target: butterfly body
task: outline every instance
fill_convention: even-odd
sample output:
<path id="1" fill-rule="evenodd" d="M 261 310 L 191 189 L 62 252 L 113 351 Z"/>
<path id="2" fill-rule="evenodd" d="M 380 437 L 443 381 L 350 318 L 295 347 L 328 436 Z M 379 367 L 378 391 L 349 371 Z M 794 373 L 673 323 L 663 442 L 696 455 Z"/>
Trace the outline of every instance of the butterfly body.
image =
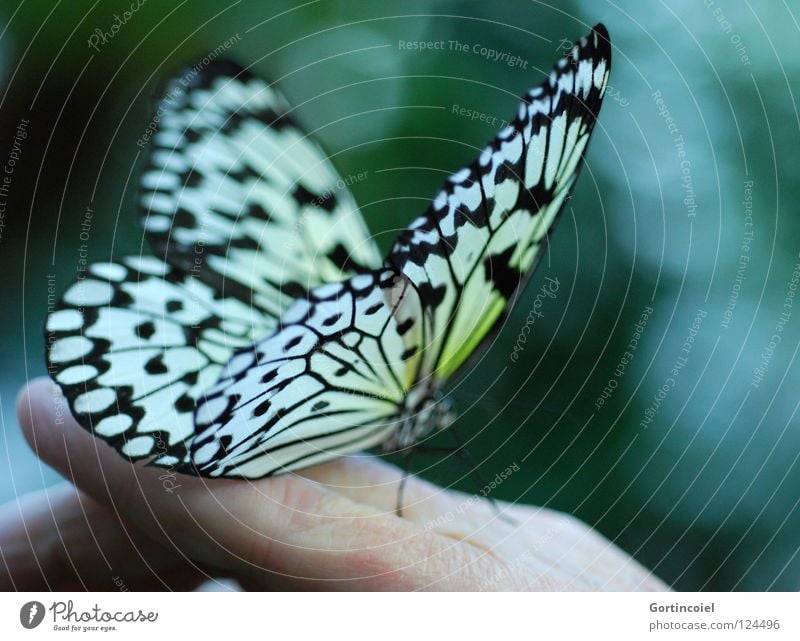
<path id="1" fill-rule="evenodd" d="M 322 151 L 295 125 L 285 100 L 270 86 L 233 63 L 214 63 L 195 78 L 176 80 L 159 108 L 160 117 L 142 180 L 141 219 L 155 254 L 95 266 L 67 291 L 47 322 L 48 370 L 61 387 L 78 422 L 130 458 L 206 477 L 255 478 L 291 471 L 371 447 L 392 451 L 408 448 L 457 418 L 444 388 L 485 347 L 533 273 L 574 182 L 599 111 L 608 76 L 611 52 L 607 32 L 600 24 L 559 61 L 544 82 L 524 95 L 513 120 L 468 165 L 448 179 L 423 215 L 409 225 L 382 261 L 353 200 Z"/>
<path id="2" fill-rule="evenodd" d="M 432 389 L 426 385 L 420 385 L 411 390 L 398 414 L 396 429 L 380 448 L 386 453 L 394 453 L 412 448 L 428 436 L 434 433 L 449 427 L 456 421 L 453 400 L 445 396 L 443 390 L 438 388 Z"/>

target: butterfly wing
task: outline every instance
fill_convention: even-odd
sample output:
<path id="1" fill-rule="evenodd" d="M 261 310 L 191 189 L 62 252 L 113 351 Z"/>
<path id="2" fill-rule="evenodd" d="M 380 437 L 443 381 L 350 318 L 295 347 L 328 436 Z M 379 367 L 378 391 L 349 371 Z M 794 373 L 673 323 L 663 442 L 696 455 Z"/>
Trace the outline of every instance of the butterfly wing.
<path id="1" fill-rule="evenodd" d="M 141 221 L 158 256 L 220 290 L 252 303 L 270 315 L 278 316 L 294 299 L 320 283 L 338 281 L 354 273 L 380 266 L 380 257 L 351 194 L 321 149 L 297 127 L 282 96 L 265 82 L 230 61 L 215 61 L 199 72 L 189 70 L 169 83 L 156 113 L 156 123 L 146 170 L 142 176 Z"/>
<path id="2" fill-rule="evenodd" d="M 256 478 L 307 466 L 388 441 L 404 445 L 435 426 L 430 400 L 443 380 L 454 373 L 483 340 L 534 267 L 575 177 L 600 106 L 610 63 L 610 48 L 606 31 L 599 25 L 558 64 L 545 83 L 527 94 L 515 120 L 483 151 L 474 164 L 452 176 L 426 213 L 397 240 L 382 271 L 356 276 L 343 283 L 320 286 L 284 314 L 274 335 L 237 354 L 224 371 L 219 383 L 199 402 L 195 421 L 197 433 L 183 471 L 204 475 Z"/>
<path id="3" fill-rule="evenodd" d="M 306 299 L 298 300 L 281 319 L 280 328 L 273 335 L 237 353 L 226 366 L 217 385 L 207 391 L 199 403 L 195 419 L 197 434 L 191 444 L 191 457 L 180 470 L 206 476 L 257 478 L 304 467 L 376 445 L 389 439 L 397 429 L 410 384 L 406 375 L 409 356 L 395 311 L 407 294 L 414 295 L 405 280 L 390 271 L 377 271 L 313 289 Z"/>
<path id="4" fill-rule="evenodd" d="M 77 421 L 129 457 L 169 465 L 185 457 L 185 440 L 194 434 L 193 412 L 201 391 L 215 384 L 222 366 L 241 348 L 268 334 L 296 295 L 325 282 L 339 280 L 359 270 L 379 266 L 380 259 L 353 200 L 320 149 L 307 140 L 288 115 L 282 98 L 263 82 L 230 62 L 214 62 L 200 72 L 189 71 L 172 80 L 154 116 L 152 137 L 141 142 L 148 148 L 148 166 L 141 179 L 142 221 L 157 256 L 124 259 L 118 263 L 93 265 L 66 293 L 45 324 L 49 374 L 59 383 Z"/>
<path id="5" fill-rule="evenodd" d="M 130 257 L 116 263 L 100 263 L 90 266 L 87 275 L 67 289 L 57 310 L 50 314 L 46 322 L 47 366 L 52 377 L 60 385 L 76 420 L 132 459 L 155 459 L 164 464 L 174 463 L 183 456 L 183 442 L 192 435 L 195 403 L 202 391 L 213 385 L 233 351 L 271 330 L 275 323 L 235 297 L 222 298 L 211 287 L 152 257 Z"/>
<path id="6" fill-rule="evenodd" d="M 457 372 L 482 343 L 510 306 L 514 298 L 534 270 L 575 179 L 600 108 L 610 68 L 611 52 L 607 31 L 599 24 L 554 66 L 546 81 L 525 95 L 516 116 L 482 152 L 472 164 L 453 175 L 436 196 L 428 210 L 401 235 L 390 252 L 387 264 L 406 277 L 417 291 L 424 310 L 426 340 L 416 377 L 419 381 L 431 377 L 442 382 Z"/>

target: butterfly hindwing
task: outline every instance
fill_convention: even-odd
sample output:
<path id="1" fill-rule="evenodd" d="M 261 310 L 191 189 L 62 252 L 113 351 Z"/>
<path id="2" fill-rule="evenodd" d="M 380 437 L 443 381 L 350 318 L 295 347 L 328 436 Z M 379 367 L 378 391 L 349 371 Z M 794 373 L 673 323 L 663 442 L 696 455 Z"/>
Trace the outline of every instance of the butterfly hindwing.
<path id="1" fill-rule="evenodd" d="M 404 279 L 389 271 L 378 271 L 316 288 L 285 313 L 275 334 L 236 354 L 223 371 L 219 383 L 203 396 L 195 417 L 197 432 L 186 469 L 202 475 L 257 478 L 317 463 L 388 441 L 398 429 L 398 416 L 406 400 L 408 389 L 408 361 L 412 355 L 407 348 L 394 310 L 411 291 Z"/>
<path id="2" fill-rule="evenodd" d="M 193 414 L 196 400 L 204 390 L 213 385 L 235 348 L 248 344 L 274 327 L 274 319 L 262 315 L 237 298 L 219 298 L 212 288 L 153 257 L 129 257 L 117 263 L 93 263 L 86 275 L 65 291 L 58 309 L 50 314 L 46 322 L 48 370 L 61 387 L 77 421 L 133 459 L 159 459 L 166 464 L 183 455 L 183 442 L 194 433 Z"/>

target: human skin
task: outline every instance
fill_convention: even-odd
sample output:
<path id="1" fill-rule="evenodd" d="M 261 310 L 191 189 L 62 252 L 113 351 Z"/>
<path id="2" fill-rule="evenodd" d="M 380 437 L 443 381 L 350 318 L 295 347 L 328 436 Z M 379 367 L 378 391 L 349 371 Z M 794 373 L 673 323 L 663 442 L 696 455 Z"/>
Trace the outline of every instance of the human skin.
<path id="1" fill-rule="evenodd" d="M 400 470 L 373 457 L 348 457 L 296 473 L 252 482 L 165 475 L 164 470 L 131 464 L 68 417 L 57 422 L 53 383 L 39 378 L 21 392 L 18 401 L 19 422 L 36 455 L 71 481 L 0 507 L 0 589 L 37 590 L 193 589 L 211 579 L 233 578 L 246 589 L 359 590 L 666 590 L 665 584 L 590 527 L 571 516 L 543 508 L 498 502 L 499 512 L 487 500 L 444 489 L 412 476 L 407 480 L 402 517 L 395 513 Z"/>

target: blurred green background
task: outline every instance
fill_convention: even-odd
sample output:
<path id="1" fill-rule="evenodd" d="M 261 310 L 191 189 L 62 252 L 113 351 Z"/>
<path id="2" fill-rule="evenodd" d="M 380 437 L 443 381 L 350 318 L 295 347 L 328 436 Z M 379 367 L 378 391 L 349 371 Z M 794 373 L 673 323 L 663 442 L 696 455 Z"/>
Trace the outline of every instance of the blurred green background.
<path id="1" fill-rule="evenodd" d="M 462 415 L 459 428 L 486 480 L 515 462 L 520 468 L 494 491 L 495 497 L 566 510 L 591 524 L 678 589 L 788 590 L 800 588 L 800 425 L 798 421 L 800 302 L 787 301 L 800 248 L 797 81 L 800 76 L 798 6 L 781 3 L 682 0 L 668 3 L 570 1 L 552 5 L 520 0 L 487 2 L 417 1 L 193 2 L 145 3 L 97 52 L 86 43 L 96 29 L 107 32 L 132 2 L 7 2 L 1 13 L 0 163 L 9 158 L 21 119 L 29 120 L 13 171 L 8 205 L 0 227 L 0 272 L 3 276 L 0 477 L 2 502 L 57 480 L 30 452 L 19 434 L 13 398 L 25 380 L 44 373 L 42 323 L 48 304 L 48 274 L 59 292 L 73 279 L 84 209 L 94 208 L 89 259 L 140 251 L 142 238 L 135 219 L 135 179 L 142 162 L 136 142 L 150 120 L 151 102 L 164 75 L 234 39 L 228 54 L 276 83 L 298 109 L 298 118 L 323 144 L 343 176 L 370 173 L 352 189 L 382 247 L 426 205 L 445 175 L 467 163 L 498 127 L 452 113 L 454 104 L 506 119 L 514 113 L 517 95 L 538 82 L 562 50 L 599 20 L 607 24 L 615 49 L 610 88 L 582 176 L 541 268 L 490 349 L 452 390 Z M 420 456 L 417 471 L 435 481 L 474 491 L 468 465 Z M 557 295 L 546 300 L 516 363 L 509 357 L 546 276 L 560 280 Z M 415 52 L 399 48 L 399 40 L 457 40 L 471 50 Z M 527 64 L 512 67 L 471 51 L 475 44 L 521 57 Z M 645 309 L 652 309 L 630 360 L 625 355 Z"/>

